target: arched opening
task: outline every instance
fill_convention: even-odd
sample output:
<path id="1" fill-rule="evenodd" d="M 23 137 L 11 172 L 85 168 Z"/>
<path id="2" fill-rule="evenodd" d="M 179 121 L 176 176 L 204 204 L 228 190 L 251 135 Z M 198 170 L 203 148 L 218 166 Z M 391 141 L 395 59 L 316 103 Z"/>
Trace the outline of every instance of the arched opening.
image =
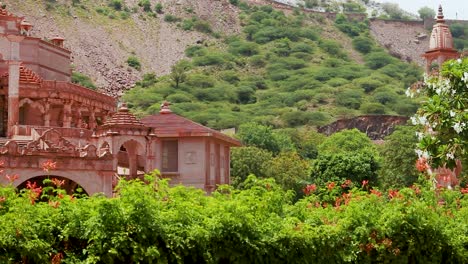
<path id="1" fill-rule="evenodd" d="M 19 108 L 19 125 L 24 125 L 43 126 L 43 119 L 42 114 L 39 108 L 29 104 L 25 104 Z"/>
<path id="2" fill-rule="evenodd" d="M 50 176 L 44 175 L 40 175 L 42 176 L 37 176 L 29 179 L 18 185 L 17 188 L 19 190 L 28 188 L 27 187 L 29 181 L 32 184 L 36 183 L 36 186 L 47 187 L 57 187 L 59 184 L 61 189 L 65 190 L 67 194 L 72 195 L 72 194 L 89 195 L 85 189 L 80 185 L 76 182 L 70 179 L 64 177 L 51 175 Z"/>
<path id="3" fill-rule="evenodd" d="M 132 179 L 144 176 L 145 170 L 145 165 L 144 150 L 140 143 L 134 140 L 129 140 L 121 145 L 117 154 L 118 163 L 117 166 L 117 173 L 120 177 L 124 177 L 128 179 Z"/>

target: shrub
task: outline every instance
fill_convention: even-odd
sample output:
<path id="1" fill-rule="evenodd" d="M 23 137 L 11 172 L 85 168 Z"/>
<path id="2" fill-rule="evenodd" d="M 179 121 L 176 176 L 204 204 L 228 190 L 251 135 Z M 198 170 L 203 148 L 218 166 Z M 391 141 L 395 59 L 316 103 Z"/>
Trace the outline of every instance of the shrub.
<path id="1" fill-rule="evenodd" d="M 364 54 L 365 54 L 369 53 L 372 49 L 373 45 L 373 41 L 370 38 L 366 37 L 360 36 L 355 38 L 354 38 L 352 42 L 354 48 L 360 52 Z"/>
<path id="2" fill-rule="evenodd" d="M 166 100 L 172 103 L 176 103 L 191 102 L 192 100 L 190 96 L 186 94 L 180 93 L 174 93 L 176 94 L 172 94 L 166 97 Z"/>
<path id="3" fill-rule="evenodd" d="M 291 52 L 298 52 L 309 53 L 309 54 L 313 53 L 313 47 L 308 44 L 304 43 L 298 43 L 292 47 Z"/>
<path id="4" fill-rule="evenodd" d="M 164 17 L 164 21 L 171 23 L 177 22 L 181 20 L 181 19 L 176 16 L 170 14 L 166 14 Z"/>
<path id="5" fill-rule="evenodd" d="M 187 47 L 187 49 L 185 50 L 185 54 L 187 57 L 202 56 L 206 54 L 206 50 L 203 46 L 199 45 L 194 45 Z"/>
<path id="6" fill-rule="evenodd" d="M 318 34 L 315 30 L 308 28 L 303 28 L 302 30 L 301 28 L 300 35 L 301 37 L 314 41 L 318 40 L 319 39 L 319 35 Z"/>
<path id="7" fill-rule="evenodd" d="M 233 54 L 247 56 L 251 56 L 257 54 L 258 54 L 258 44 L 250 42 L 239 41 L 235 41 L 230 43 L 229 44 L 229 51 Z"/>
<path id="8" fill-rule="evenodd" d="M 129 56 L 127 60 L 127 64 L 131 67 L 137 70 L 141 70 L 141 64 L 138 58 L 134 56 Z"/>
<path id="9" fill-rule="evenodd" d="M 188 85 L 191 87 L 202 88 L 206 88 L 213 87 L 215 84 L 215 79 L 209 76 L 201 74 L 192 74 L 187 78 L 186 83 Z"/>
<path id="10" fill-rule="evenodd" d="M 324 183 L 333 181 L 338 182 L 348 179 L 354 182 L 360 183 L 364 180 L 368 180 L 372 186 L 377 183 L 377 172 L 379 165 L 373 156 L 365 153 L 337 153 L 335 154 L 319 154 L 318 158 L 313 162 L 311 175 L 314 181 Z"/>
<path id="11" fill-rule="evenodd" d="M 233 180 L 232 184 L 235 186 L 242 184 L 249 174 L 253 174 L 258 177 L 266 177 L 266 171 L 269 161 L 273 158 L 272 153 L 266 150 L 259 148 L 251 146 L 235 148 L 231 149 L 231 176 Z"/>
<path id="12" fill-rule="evenodd" d="M 365 57 L 366 64 L 369 68 L 374 69 L 378 69 L 383 67 L 395 61 L 395 59 L 385 52 L 374 52 L 367 54 Z"/>
<path id="13" fill-rule="evenodd" d="M 204 55 L 196 57 L 195 57 L 193 61 L 194 65 L 199 66 L 219 65 L 224 63 L 225 62 L 225 58 L 226 56 L 224 54 L 212 52 L 213 53 L 208 53 Z"/>
<path id="14" fill-rule="evenodd" d="M 123 7 L 122 0 L 112 0 L 109 2 L 109 6 L 117 11 L 121 11 Z"/>
<path id="15" fill-rule="evenodd" d="M 255 90 L 250 87 L 242 86 L 243 87 L 238 87 L 236 91 L 237 95 L 237 102 L 241 104 L 245 104 L 254 103 L 256 102 L 255 91 Z"/>
<path id="16" fill-rule="evenodd" d="M 360 109 L 363 113 L 368 114 L 385 114 L 385 108 L 382 104 L 378 103 L 365 103 L 360 106 Z"/>
<path id="17" fill-rule="evenodd" d="M 72 76 L 71 79 L 72 83 L 78 84 L 84 87 L 86 87 L 92 90 L 96 90 L 97 88 L 92 81 L 91 78 L 81 73 L 77 72 L 72 72 Z"/>
<path id="18" fill-rule="evenodd" d="M 354 90 L 346 90 L 344 91 L 339 93 L 336 97 L 336 104 L 342 106 L 344 106 L 348 108 L 357 109 L 359 108 L 362 102 L 362 93 L 358 91 Z"/>
<path id="19" fill-rule="evenodd" d="M 143 7 L 143 10 L 146 12 L 151 12 L 152 10 L 151 6 L 151 2 L 148 0 L 141 0 L 138 2 L 138 6 Z"/>
<path id="20" fill-rule="evenodd" d="M 156 2 L 155 8 L 155 12 L 159 14 L 161 14 L 163 9 L 163 8 L 162 4 L 158 2 L 157 4 Z"/>
<path id="21" fill-rule="evenodd" d="M 211 26 L 207 21 L 197 20 L 194 23 L 193 28 L 197 31 L 204 33 L 211 33 L 212 31 Z"/>

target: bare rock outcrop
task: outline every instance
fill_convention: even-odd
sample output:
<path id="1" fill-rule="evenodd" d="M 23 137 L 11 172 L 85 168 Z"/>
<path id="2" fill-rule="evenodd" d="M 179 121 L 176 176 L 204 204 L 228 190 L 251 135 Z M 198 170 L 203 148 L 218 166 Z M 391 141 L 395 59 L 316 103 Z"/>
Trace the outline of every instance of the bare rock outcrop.
<path id="1" fill-rule="evenodd" d="M 383 140 L 385 136 L 386 136 L 392 133 L 397 125 L 405 125 L 409 118 L 404 116 L 380 115 L 365 115 L 348 119 L 344 119 L 338 120 L 328 125 L 324 126 L 318 128 L 318 132 L 328 135 L 347 129 L 351 129 L 355 128 L 364 133 L 373 140 Z"/>

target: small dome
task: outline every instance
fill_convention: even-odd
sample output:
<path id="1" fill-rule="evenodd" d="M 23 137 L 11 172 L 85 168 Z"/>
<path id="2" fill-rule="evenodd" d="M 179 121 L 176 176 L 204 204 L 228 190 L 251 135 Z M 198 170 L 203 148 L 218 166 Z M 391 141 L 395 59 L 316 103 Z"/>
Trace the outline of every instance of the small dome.
<path id="1" fill-rule="evenodd" d="M 138 128 L 145 128 L 145 125 L 138 120 L 129 110 L 127 107 L 126 103 L 122 103 L 122 105 L 119 109 L 117 113 L 116 113 L 108 120 L 104 123 L 103 127 L 119 127 Z"/>

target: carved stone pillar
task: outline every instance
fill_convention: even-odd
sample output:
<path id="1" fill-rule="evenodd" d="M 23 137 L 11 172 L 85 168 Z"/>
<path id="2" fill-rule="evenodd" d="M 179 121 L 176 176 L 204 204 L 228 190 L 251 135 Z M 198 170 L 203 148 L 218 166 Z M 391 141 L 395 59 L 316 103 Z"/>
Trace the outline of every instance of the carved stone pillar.
<path id="1" fill-rule="evenodd" d="M 50 127 L 50 103 L 46 100 L 44 103 L 44 126 L 49 127 Z"/>
<path id="2" fill-rule="evenodd" d="M 14 134 L 13 130 L 13 126 L 17 125 L 19 121 L 19 80 L 20 74 L 19 70 L 20 62 L 16 61 L 9 61 L 9 69 L 8 92 L 8 135 L 10 138 Z"/>
<path id="3" fill-rule="evenodd" d="M 96 109 L 94 107 L 90 108 L 92 107 L 89 108 L 90 113 L 89 120 L 89 129 L 93 130 L 94 129 L 95 129 L 97 125 L 96 122 L 96 118 L 95 113 Z"/>
<path id="4" fill-rule="evenodd" d="M 66 101 L 64 102 L 63 111 L 63 127 L 66 128 L 70 128 L 71 126 L 71 117 L 72 119 L 71 112 L 71 103 L 70 101 Z"/>

